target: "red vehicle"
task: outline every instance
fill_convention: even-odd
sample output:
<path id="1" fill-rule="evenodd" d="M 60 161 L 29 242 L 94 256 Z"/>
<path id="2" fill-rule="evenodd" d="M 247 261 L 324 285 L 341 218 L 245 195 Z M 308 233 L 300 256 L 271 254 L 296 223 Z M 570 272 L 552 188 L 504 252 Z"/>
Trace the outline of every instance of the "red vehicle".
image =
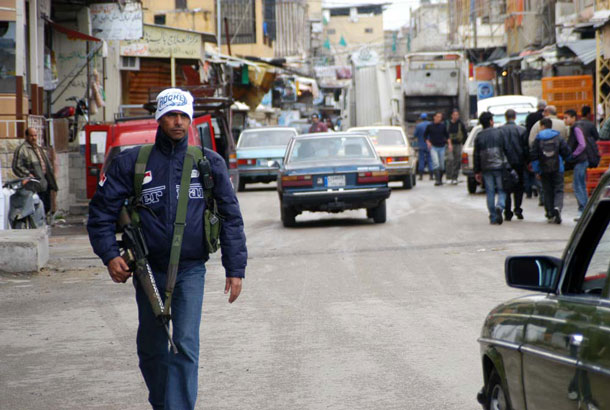
<path id="1" fill-rule="evenodd" d="M 91 198 L 95 192 L 100 175 L 116 155 L 125 149 L 144 144 L 154 143 L 158 124 L 153 117 L 118 119 L 114 122 L 95 125 L 86 125 L 85 130 L 86 136 L 85 145 L 87 198 Z M 204 105 L 196 99 L 195 104 L 195 114 L 189 130 L 188 136 L 190 145 L 203 146 L 220 154 L 225 160 L 233 186 L 237 187 L 239 183 L 235 146 L 225 108 L 230 106 L 230 99 L 220 102 L 215 99 L 212 106 Z M 209 113 L 202 115 L 201 111 Z"/>

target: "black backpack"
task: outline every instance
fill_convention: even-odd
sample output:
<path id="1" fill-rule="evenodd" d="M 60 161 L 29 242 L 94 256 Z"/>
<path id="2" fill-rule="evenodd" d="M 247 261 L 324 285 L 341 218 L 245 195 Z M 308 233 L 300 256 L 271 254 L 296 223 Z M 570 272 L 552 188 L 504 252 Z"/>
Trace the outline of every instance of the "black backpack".
<path id="1" fill-rule="evenodd" d="M 560 171 L 559 145 L 559 141 L 557 136 L 553 138 L 546 140 L 538 140 L 540 155 L 539 164 L 540 162 L 540 168 L 542 173 L 550 173 Z"/>
<path id="2" fill-rule="evenodd" d="M 589 135 L 585 137 L 586 146 L 585 151 L 588 163 L 588 168 L 595 168 L 599 165 L 601 158 L 598 147 L 597 143 L 594 138 Z"/>

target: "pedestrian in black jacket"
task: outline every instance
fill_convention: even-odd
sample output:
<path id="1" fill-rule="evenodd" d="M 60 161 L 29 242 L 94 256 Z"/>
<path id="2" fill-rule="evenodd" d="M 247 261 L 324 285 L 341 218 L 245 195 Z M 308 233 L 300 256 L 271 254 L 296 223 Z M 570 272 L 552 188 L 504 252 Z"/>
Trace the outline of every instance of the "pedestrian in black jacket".
<path id="1" fill-rule="evenodd" d="M 500 129 L 505 136 L 507 149 L 512 152 L 512 156 L 516 162 L 510 163 L 511 168 L 516 171 L 518 177 L 518 181 L 507 194 L 505 211 L 504 212 L 505 220 L 511 221 L 513 214 L 519 219 L 523 219 L 523 211 L 521 207 L 524 190 L 524 181 L 527 163 L 529 156 L 529 151 L 528 134 L 526 134 L 526 128 L 515 123 L 516 117 L 516 113 L 514 109 L 510 109 L 505 112 L 506 123 Z M 511 209 L 512 204 L 511 193 L 514 198 L 514 213 Z"/>
<path id="2" fill-rule="evenodd" d="M 597 128 L 593 122 L 588 119 L 591 113 L 591 108 L 586 105 L 581 108 L 581 119 L 577 121 L 575 125 L 583 132 L 585 139 L 592 138 L 596 141 L 598 141 L 600 137 Z"/>
<path id="3" fill-rule="evenodd" d="M 507 147 L 506 140 L 500 129 L 493 128 L 494 123 L 493 116 L 490 112 L 484 112 L 479 116 L 479 121 L 484 129 L 476 136 L 474 148 L 474 167 L 475 177 L 480 184 L 484 180 L 487 198 L 487 205 L 489 212 L 490 224 L 502 224 L 503 218 L 502 213 L 505 207 L 506 194 L 503 187 L 503 176 L 507 169 L 507 158 L 509 163 L 514 163 L 518 162 L 513 156 L 512 152 Z M 496 192 L 498 197 L 496 202 L 495 200 Z"/>
<path id="4" fill-rule="evenodd" d="M 539 181 L 535 178 L 535 173 L 531 171 L 528 166 L 526 170 L 524 185 L 524 190 L 527 198 L 531 198 L 533 194 L 537 194 L 541 191 L 541 187 Z M 545 100 L 539 100 L 537 106 L 537 111 L 536 111 L 527 115 L 525 123 L 526 127 L 526 134 L 529 139 L 530 132 L 534 125 L 540 120 L 544 117 L 544 111 L 547 104 Z"/>

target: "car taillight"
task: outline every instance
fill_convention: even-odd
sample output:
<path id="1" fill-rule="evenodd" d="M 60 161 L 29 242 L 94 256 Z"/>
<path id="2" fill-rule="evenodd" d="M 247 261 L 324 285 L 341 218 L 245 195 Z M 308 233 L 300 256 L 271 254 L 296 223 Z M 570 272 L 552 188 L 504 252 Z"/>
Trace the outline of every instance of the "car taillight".
<path id="1" fill-rule="evenodd" d="M 385 157 L 384 160 L 385 163 L 390 164 L 396 162 L 407 162 L 409 161 L 409 157 L 408 156 L 405 156 L 401 157 Z"/>
<path id="2" fill-rule="evenodd" d="M 237 164 L 240 165 L 256 165 L 256 159 L 239 159 L 238 161 L 237 159 Z"/>
<path id="3" fill-rule="evenodd" d="M 295 175 L 293 176 L 282 176 L 281 183 L 283 187 L 303 187 L 312 186 L 313 184 L 312 175 Z"/>
<path id="4" fill-rule="evenodd" d="M 237 168 L 238 164 L 237 158 L 235 153 L 229 155 L 229 167 L 230 169 L 234 169 Z"/>
<path id="5" fill-rule="evenodd" d="M 461 163 L 464 165 L 469 165 L 468 156 L 468 154 L 466 153 L 462 153 Z"/>
<path id="6" fill-rule="evenodd" d="M 375 171 L 371 172 L 362 172 L 358 173 L 357 183 L 361 184 L 368 184 L 377 183 L 388 182 L 388 175 L 387 171 Z"/>

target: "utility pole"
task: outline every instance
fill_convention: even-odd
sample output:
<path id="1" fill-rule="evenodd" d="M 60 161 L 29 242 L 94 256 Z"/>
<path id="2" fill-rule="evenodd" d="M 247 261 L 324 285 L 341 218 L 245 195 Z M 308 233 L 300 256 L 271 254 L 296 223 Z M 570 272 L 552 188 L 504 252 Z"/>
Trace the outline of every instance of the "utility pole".
<path id="1" fill-rule="evenodd" d="M 476 11 L 476 5 L 475 0 L 471 0 L 470 3 L 470 11 L 471 21 L 473 28 L 473 38 L 474 46 L 473 48 L 477 49 L 477 32 Z"/>
<path id="2" fill-rule="evenodd" d="M 218 52 L 220 55 L 221 51 L 221 39 L 222 35 L 221 16 L 221 0 L 217 0 L 216 2 L 217 14 L 217 31 L 216 29 L 217 41 Z"/>

